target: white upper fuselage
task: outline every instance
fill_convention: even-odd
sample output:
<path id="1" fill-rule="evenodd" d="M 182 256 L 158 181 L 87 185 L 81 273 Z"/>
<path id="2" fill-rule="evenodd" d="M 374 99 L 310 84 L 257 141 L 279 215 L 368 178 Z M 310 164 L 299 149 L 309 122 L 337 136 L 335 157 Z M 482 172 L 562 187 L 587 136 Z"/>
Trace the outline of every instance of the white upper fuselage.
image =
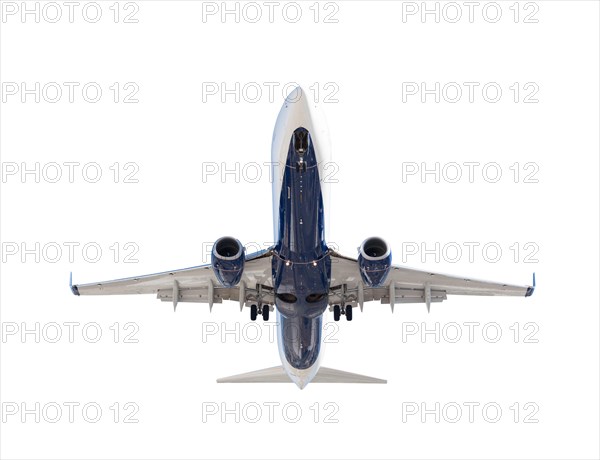
<path id="1" fill-rule="evenodd" d="M 294 131 L 300 127 L 306 128 L 311 134 L 314 145 L 318 163 L 319 174 L 321 178 L 326 176 L 325 168 L 331 159 L 331 150 L 329 134 L 327 124 L 323 113 L 319 106 L 310 99 L 310 95 L 299 86 L 287 97 L 278 115 L 273 134 L 271 157 L 273 172 L 273 221 L 274 237 L 276 242 L 279 235 L 279 201 L 281 193 L 281 189 L 290 140 Z M 325 222 L 325 237 L 327 241 L 329 222 L 329 184 L 325 181 L 321 181 L 321 188 L 323 199 Z"/>

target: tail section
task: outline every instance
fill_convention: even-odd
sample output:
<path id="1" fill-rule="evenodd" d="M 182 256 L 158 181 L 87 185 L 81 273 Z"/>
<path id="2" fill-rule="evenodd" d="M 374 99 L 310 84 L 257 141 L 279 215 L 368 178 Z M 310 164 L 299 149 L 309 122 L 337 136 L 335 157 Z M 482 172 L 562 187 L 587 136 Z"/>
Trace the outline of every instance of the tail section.
<path id="1" fill-rule="evenodd" d="M 217 383 L 286 383 L 291 381 L 281 365 L 269 368 L 217 379 Z"/>
<path id="2" fill-rule="evenodd" d="M 216 383 L 288 383 L 292 382 L 282 366 L 273 367 L 246 373 L 231 376 L 218 379 Z M 321 367 L 312 382 L 317 383 L 357 383 L 380 384 L 387 384 L 386 380 L 324 367 Z"/>
<path id="3" fill-rule="evenodd" d="M 387 384 L 387 380 L 376 378 L 354 373 L 323 367 L 322 366 L 313 381 L 317 383 L 357 383 L 380 384 Z"/>

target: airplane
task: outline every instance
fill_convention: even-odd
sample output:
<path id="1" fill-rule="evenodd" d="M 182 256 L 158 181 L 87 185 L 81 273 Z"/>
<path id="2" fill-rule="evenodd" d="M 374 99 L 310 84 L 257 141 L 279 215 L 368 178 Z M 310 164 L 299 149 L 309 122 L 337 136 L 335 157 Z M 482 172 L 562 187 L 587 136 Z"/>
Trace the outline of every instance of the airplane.
<path id="1" fill-rule="evenodd" d="M 272 144 L 273 179 L 272 183 L 274 246 L 252 254 L 246 254 L 244 246 L 235 237 L 225 236 L 214 242 L 211 254 L 211 263 L 194 267 L 97 283 L 72 285 L 72 276 L 70 286 L 74 295 L 107 295 L 156 294 L 158 299 L 172 303 L 175 310 L 179 302 L 207 303 L 210 309 L 226 300 L 239 302 L 240 309 L 249 308 L 252 322 L 260 315 L 268 322 L 270 312 L 276 311 L 278 348 L 282 365 L 220 379 L 217 383 L 294 382 L 301 390 L 310 382 L 321 383 L 387 383 L 382 379 L 321 367 L 323 322 L 325 311 L 333 312 L 335 322 L 343 316 L 351 322 L 356 306 L 362 311 L 365 303 L 378 300 L 382 304 L 389 304 L 393 313 L 395 305 L 407 303 L 425 303 L 428 312 L 431 304 L 446 300 L 448 295 L 532 296 L 535 288 L 535 273 L 532 285 L 520 286 L 452 276 L 393 265 L 391 247 L 381 237 L 369 237 L 361 243 L 356 258 L 343 256 L 327 245 L 329 198 L 329 182 L 321 180 L 331 152 L 327 126 L 322 111 L 299 85 L 288 96 L 282 106 L 275 125 Z"/>

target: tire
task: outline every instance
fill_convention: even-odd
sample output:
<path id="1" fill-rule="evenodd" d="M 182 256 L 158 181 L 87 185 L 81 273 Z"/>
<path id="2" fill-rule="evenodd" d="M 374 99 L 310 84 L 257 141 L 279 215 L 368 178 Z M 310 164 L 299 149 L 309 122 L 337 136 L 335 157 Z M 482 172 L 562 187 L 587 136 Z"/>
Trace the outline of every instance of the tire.
<path id="1" fill-rule="evenodd" d="M 338 321 L 340 320 L 341 310 L 339 305 L 334 305 L 333 311 L 334 313 L 334 321 Z"/>
<path id="2" fill-rule="evenodd" d="M 345 314 L 347 322 L 348 321 L 352 321 L 352 307 L 351 305 L 347 305 L 345 309 Z"/>
<path id="3" fill-rule="evenodd" d="M 255 304 L 251 305 L 250 315 L 251 321 L 255 321 L 257 318 L 258 310 L 257 305 L 253 305 Z"/>
<path id="4" fill-rule="evenodd" d="M 268 321 L 269 319 L 269 314 L 270 310 L 268 305 L 263 305 L 262 310 L 262 317 L 264 321 Z"/>

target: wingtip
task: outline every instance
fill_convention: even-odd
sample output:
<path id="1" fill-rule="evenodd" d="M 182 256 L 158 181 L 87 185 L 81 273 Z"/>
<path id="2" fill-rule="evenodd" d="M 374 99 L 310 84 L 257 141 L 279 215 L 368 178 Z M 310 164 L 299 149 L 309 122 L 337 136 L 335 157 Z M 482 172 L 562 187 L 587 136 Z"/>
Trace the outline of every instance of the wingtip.
<path id="1" fill-rule="evenodd" d="M 80 295 L 77 285 L 73 285 L 72 282 L 72 272 L 70 272 L 70 277 L 69 286 L 71 290 L 71 291 L 74 295 L 78 296 Z"/>
<path id="2" fill-rule="evenodd" d="M 533 274 L 533 282 L 532 286 L 528 287 L 525 296 L 528 297 L 530 296 L 534 293 L 536 285 L 535 271 Z"/>

